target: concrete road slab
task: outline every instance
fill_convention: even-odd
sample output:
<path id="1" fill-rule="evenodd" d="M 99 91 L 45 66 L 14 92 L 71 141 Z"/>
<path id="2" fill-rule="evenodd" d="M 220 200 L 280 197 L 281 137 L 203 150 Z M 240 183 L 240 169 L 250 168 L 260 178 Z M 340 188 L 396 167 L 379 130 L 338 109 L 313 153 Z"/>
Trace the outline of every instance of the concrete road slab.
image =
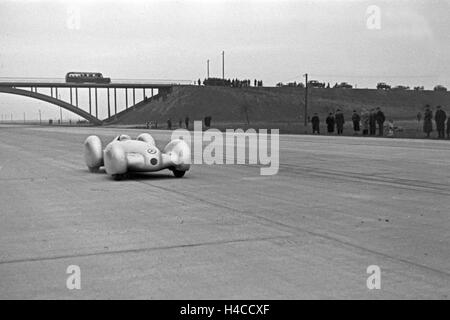
<path id="1" fill-rule="evenodd" d="M 351 137 L 299 136 L 284 135 L 280 137 L 280 170 L 276 176 L 260 176 L 259 167 L 252 165 L 194 165 L 183 179 L 174 179 L 169 171 L 136 175 L 127 180 L 113 181 L 105 173 L 90 174 L 83 163 L 82 144 L 87 135 L 97 134 L 105 144 L 121 132 L 135 137 L 143 130 L 108 128 L 77 128 L 18 126 L 0 126 L 0 299 L 90 299 L 113 298 L 136 299 L 333 299 L 337 298 L 400 299 L 413 298 L 448 299 L 450 292 L 450 172 L 449 168 L 450 146 L 449 141 L 406 140 Z M 68 290 L 66 285 L 68 265 L 78 265 L 81 269 L 82 290 Z M 381 290 L 369 290 L 366 285 L 368 265 L 378 265 L 381 270 Z M 170 140 L 170 133 L 161 130 L 151 130 L 160 148 Z"/>

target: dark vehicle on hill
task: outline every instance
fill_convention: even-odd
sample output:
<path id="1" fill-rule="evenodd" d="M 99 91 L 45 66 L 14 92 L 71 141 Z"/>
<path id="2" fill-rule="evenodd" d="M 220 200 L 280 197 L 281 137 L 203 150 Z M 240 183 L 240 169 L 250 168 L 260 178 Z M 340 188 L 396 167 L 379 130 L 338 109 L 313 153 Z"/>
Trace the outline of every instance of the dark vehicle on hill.
<path id="1" fill-rule="evenodd" d="M 69 83 L 99 83 L 106 84 L 111 82 L 111 78 L 104 78 L 102 74 L 101 73 L 93 72 L 70 72 L 66 74 L 66 82 Z"/>
<path id="2" fill-rule="evenodd" d="M 393 87 L 392 90 L 408 90 L 410 89 L 409 86 L 398 85 L 398 86 Z"/>
<path id="3" fill-rule="evenodd" d="M 354 87 L 346 82 L 341 82 L 341 83 L 336 85 L 335 88 L 338 88 L 351 89 Z"/>
<path id="4" fill-rule="evenodd" d="M 322 83 L 316 80 L 312 80 L 308 82 L 308 87 L 317 88 L 325 88 L 325 83 Z"/>
<path id="5" fill-rule="evenodd" d="M 304 84 L 300 82 L 299 83 L 295 82 L 290 82 L 286 84 L 285 84 L 281 82 L 280 82 L 275 85 L 278 87 L 297 87 L 304 88 Z"/>
<path id="6" fill-rule="evenodd" d="M 447 91 L 447 88 L 441 85 L 436 85 L 438 86 L 435 86 L 433 90 L 436 91 L 440 91 L 444 92 Z"/>
<path id="7" fill-rule="evenodd" d="M 391 88 L 391 86 L 383 82 L 381 82 L 377 84 L 377 89 L 386 90 L 390 90 Z"/>

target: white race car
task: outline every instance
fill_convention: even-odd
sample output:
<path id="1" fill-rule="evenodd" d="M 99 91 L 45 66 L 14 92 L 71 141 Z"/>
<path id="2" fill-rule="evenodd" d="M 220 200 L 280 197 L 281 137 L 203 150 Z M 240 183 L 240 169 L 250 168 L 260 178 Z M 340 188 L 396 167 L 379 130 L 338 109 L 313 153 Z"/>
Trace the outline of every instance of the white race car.
<path id="1" fill-rule="evenodd" d="M 179 178 L 183 177 L 186 171 L 190 169 L 191 153 L 189 145 L 184 140 L 178 139 L 173 140 L 168 143 L 162 152 L 155 146 L 155 141 L 151 135 L 147 133 L 143 133 L 134 140 L 127 135 L 119 135 L 102 150 L 102 144 L 100 138 L 96 136 L 89 136 L 84 143 L 84 156 L 87 167 L 92 172 L 97 172 L 103 165 L 107 174 L 111 175 L 116 180 L 120 180 L 129 172 L 150 172 L 168 169 L 172 171 L 175 176 Z"/>

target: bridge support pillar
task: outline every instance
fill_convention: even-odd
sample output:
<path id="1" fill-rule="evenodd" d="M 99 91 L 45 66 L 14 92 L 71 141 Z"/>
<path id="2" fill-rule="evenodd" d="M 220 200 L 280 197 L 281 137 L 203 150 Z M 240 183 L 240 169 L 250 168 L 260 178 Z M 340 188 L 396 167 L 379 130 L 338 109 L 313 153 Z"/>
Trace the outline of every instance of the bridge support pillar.
<path id="1" fill-rule="evenodd" d="M 133 88 L 133 106 L 136 104 L 135 99 L 135 88 Z"/>
<path id="2" fill-rule="evenodd" d="M 88 88 L 89 90 L 88 89 L 89 93 L 89 114 L 92 114 L 91 105 L 91 88 Z"/>
<path id="3" fill-rule="evenodd" d="M 129 89 L 125 88 L 125 101 L 126 109 L 128 109 L 128 90 Z"/>
<path id="4" fill-rule="evenodd" d="M 70 87 L 70 104 L 73 104 L 72 93 L 72 87 Z"/>
<path id="5" fill-rule="evenodd" d="M 77 108 L 78 106 L 78 88 L 75 88 L 75 104 Z"/>
<path id="6" fill-rule="evenodd" d="M 98 101 L 97 88 L 95 88 L 95 110 L 96 118 L 98 118 Z"/>
<path id="7" fill-rule="evenodd" d="M 107 98 L 108 114 L 108 118 L 111 117 L 110 102 L 110 95 L 109 88 L 107 88 Z"/>
<path id="8" fill-rule="evenodd" d="M 115 114 L 117 114 L 117 99 L 116 88 L 114 88 L 114 100 Z"/>

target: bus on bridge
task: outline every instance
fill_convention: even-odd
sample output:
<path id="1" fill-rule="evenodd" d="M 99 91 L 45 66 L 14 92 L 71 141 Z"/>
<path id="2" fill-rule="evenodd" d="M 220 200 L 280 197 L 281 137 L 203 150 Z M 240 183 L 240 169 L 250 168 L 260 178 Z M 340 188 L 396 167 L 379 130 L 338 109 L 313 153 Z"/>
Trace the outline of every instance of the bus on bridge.
<path id="1" fill-rule="evenodd" d="M 102 74 L 103 73 L 93 72 L 70 72 L 66 74 L 66 78 L 65 78 L 67 83 L 104 83 L 106 84 L 111 82 L 111 78 L 104 78 Z"/>

